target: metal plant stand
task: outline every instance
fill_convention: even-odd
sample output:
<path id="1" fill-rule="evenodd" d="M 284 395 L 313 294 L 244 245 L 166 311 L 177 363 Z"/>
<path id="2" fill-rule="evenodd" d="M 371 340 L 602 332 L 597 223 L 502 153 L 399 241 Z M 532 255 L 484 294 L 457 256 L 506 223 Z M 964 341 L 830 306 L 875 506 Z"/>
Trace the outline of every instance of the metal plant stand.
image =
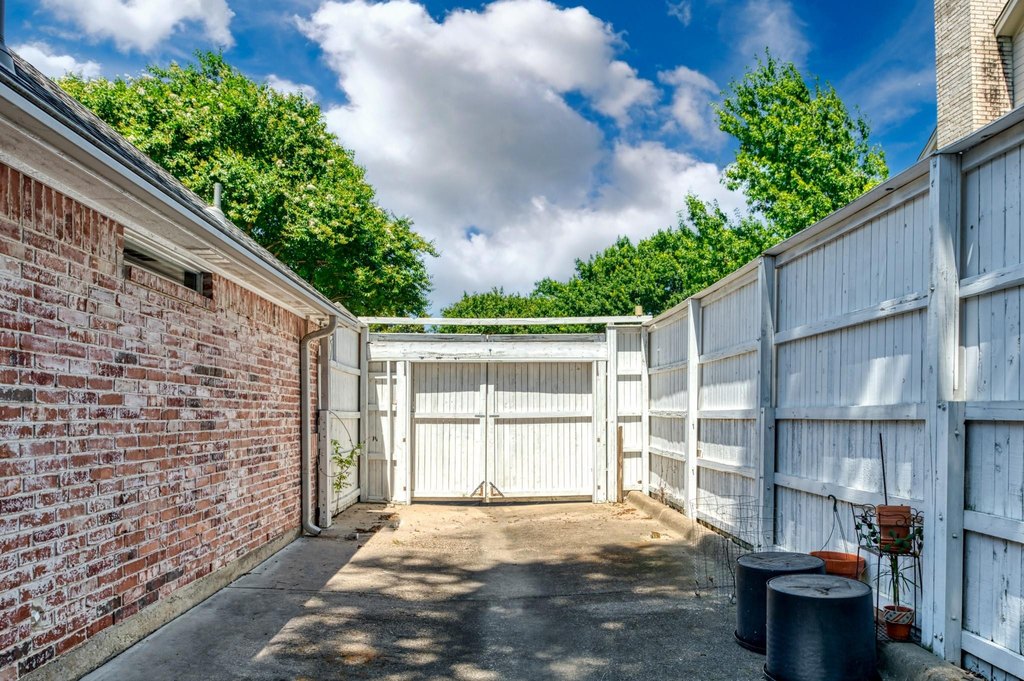
<path id="1" fill-rule="evenodd" d="M 903 593 L 911 591 L 915 622 L 911 629 L 911 640 L 920 643 L 920 630 L 916 623 L 918 608 L 918 593 L 922 584 L 923 514 L 916 509 L 911 508 L 907 538 L 887 547 L 881 542 L 876 507 L 872 505 L 853 505 L 852 509 L 857 536 L 857 555 L 865 554 L 874 558 L 874 573 L 873 578 L 875 595 L 876 631 L 879 639 L 888 640 L 885 625 L 880 615 L 883 611 L 880 600 L 883 576 L 890 580 L 899 579 L 899 590 Z M 892 563 L 897 560 L 897 575 L 893 574 Z M 870 558 L 865 558 L 868 563 L 872 562 Z"/>

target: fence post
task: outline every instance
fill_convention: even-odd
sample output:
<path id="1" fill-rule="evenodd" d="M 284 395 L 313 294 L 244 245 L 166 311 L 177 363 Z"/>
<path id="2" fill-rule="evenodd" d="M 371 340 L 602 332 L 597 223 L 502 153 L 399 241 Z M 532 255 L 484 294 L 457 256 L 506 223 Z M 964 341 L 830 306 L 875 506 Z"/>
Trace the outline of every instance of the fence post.
<path id="1" fill-rule="evenodd" d="M 697 461 L 698 443 L 700 366 L 699 357 L 701 349 L 701 304 L 699 299 L 690 298 L 688 302 L 687 329 L 687 369 L 686 464 L 687 479 L 686 488 L 686 506 L 687 514 L 696 519 L 698 492 L 697 486 L 698 474 Z"/>
<path id="2" fill-rule="evenodd" d="M 603 437 L 606 464 L 602 484 L 605 498 L 610 500 L 618 474 L 613 468 L 612 461 L 616 461 L 612 454 L 618 426 L 618 330 L 612 325 L 607 325 L 606 330 L 606 338 L 608 353 L 605 378 L 606 392 L 605 406 L 607 425 L 604 439 Z M 642 494 L 648 493 L 644 486 Z"/>
<path id="3" fill-rule="evenodd" d="M 760 455 L 760 465 L 757 469 L 759 478 L 758 497 L 758 540 L 766 543 L 768 549 L 775 544 L 775 500 L 774 479 L 776 463 L 775 412 L 774 402 L 775 386 L 775 347 L 776 281 L 774 256 L 765 255 L 759 260 L 758 279 L 760 318 L 759 342 L 758 451 Z"/>
<path id="4" fill-rule="evenodd" d="M 925 359 L 926 382 L 925 386 L 926 422 L 929 447 L 925 462 L 925 525 L 921 623 L 923 644 L 937 654 L 958 665 L 961 661 L 961 644 L 963 587 L 964 443 L 966 438 L 963 404 L 954 401 L 962 398 L 963 388 L 959 383 L 959 265 L 961 177 L 959 155 L 943 154 L 931 158 L 929 203 L 930 225 L 930 266 Z"/>
<path id="5" fill-rule="evenodd" d="M 611 457 L 607 437 L 607 432 L 610 422 L 606 410 L 607 393 L 608 389 L 606 368 L 607 360 L 592 362 L 592 392 L 593 408 L 592 415 L 594 434 L 592 442 L 594 450 L 595 461 L 594 472 L 594 491 L 592 496 L 594 503 L 612 502 L 609 479 L 615 475 L 615 466 L 611 462 Z"/>
<path id="6" fill-rule="evenodd" d="M 365 501 L 369 490 L 368 481 L 369 419 L 369 399 L 370 383 L 368 353 L 369 345 L 369 327 L 365 327 L 360 330 L 359 355 L 360 377 L 360 416 L 358 432 L 358 441 L 362 446 L 358 464 L 358 481 L 360 492 L 360 500 Z"/>
<path id="7" fill-rule="evenodd" d="M 641 421 L 640 425 L 641 435 L 641 456 L 643 468 L 643 483 L 649 494 L 651 461 L 649 445 L 649 410 L 650 396 L 648 366 L 648 331 L 646 327 L 641 327 L 640 331 L 641 395 Z"/>
<path id="8" fill-rule="evenodd" d="M 939 540 L 933 553 L 935 584 L 935 628 L 931 638 L 939 644 L 932 649 L 957 666 L 961 664 L 962 615 L 963 608 L 965 468 L 964 464 L 966 435 L 965 402 L 949 402 L 940 405 L 936 427 L 936 452 L 937 474 L 935 478 L 935 539 Z"/>

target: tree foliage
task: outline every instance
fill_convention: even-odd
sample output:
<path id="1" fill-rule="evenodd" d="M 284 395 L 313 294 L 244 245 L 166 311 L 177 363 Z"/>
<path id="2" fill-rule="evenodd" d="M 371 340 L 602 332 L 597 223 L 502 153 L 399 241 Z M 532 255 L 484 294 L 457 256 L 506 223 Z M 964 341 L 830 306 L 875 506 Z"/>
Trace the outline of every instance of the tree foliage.
<path id="1" fill-rule="evenodd" d="M 327 129 L 320 107 L 298 94 L 282 94 L 253 81 L 228 64 L 220 54 L 201 53 L 197 63 L 148 68 L 140 77 L 84 80 L 76 76 L 65 76 L 58 84 L 192 190 L 210 201 L 216 181 L 224 184 L 223 210 L 226 216 L 327 296 L 339 300 L 356 314 L 397 315 L 424 313 L 430 285 L 424 262 L 426 256 L 435 254 L 433 246 L 413 231 L 410 220 L 396 217 L 377 204 L 374 191 L 352 156 Z"/>
<path id="2" fill-rule="evenodd" d="M 755 220 L 748 218 L 733 220 L 715 203 L 705 203 L 693 194 L 686 196 L 686 209 L 680 213 L 679 224 L 674 228 L 660 230 L 653 235 L 634 244 L 627 238 L 620 238 L 615 244 L 585 261 L 577 260 L 575 274 L 565 283 L 547 279 L 537 283 L 536 293 L 559 302 L 555 307 L 561 314 L 586 316 L 631 314 L 637 304 L 650 313 L 659 313 L 706 287 L 752 259 L 777 240 L 774 232 Z"/>
<path id="3" fill-rule="evenodd" d="M 558 300 L 537 292 L 528 295 L 514 294 L 507 294 L 500 287 L 482 293 L 464 294 L 463 298 L 444 310 L 443 316 L 457 318 L 505 318 L 554 317 L 563 315 Z M 471 326 L 467 327 L 441 326 L 438 331 L 444 333 L 473 333 L 508 334 L 571 332 L 580 331 L 579 327 L 538 326 L 509 326 Z"/>
<path id="4" fill-rule="evenodd" d="M 777 228 L 782 237 L 788 237 L 847 204 L 887 177 L 888 171 L 882 149 L 869 143 L 869 126 L 863 117 L 853 118 L 833 87 L 814 81 L 812 89 L 792 63 L 780 63 L 768 54 L 740 81 L 731 83 L 726 98 L 716 109 L 720 129 L 735 138 L 739 144 L 735 159 L 725 170 L 726 186 L 744 191 L 749 206 Z"/>
<path id="5" fill-rule="evenodd" d="M 768 53 L 741 81 L 732 83 L 716 113 L 720 129 L 739 141 L 735 161 L 726 168 L 723 180 L 728 187 L 744 191 L 750 211 L 748 216 L 729 216 L 716 205 L 687 194 L 677 227 L 664 229 L 636 243 L 624 238 L 586 260 L 577 260 L 574 275 L 565 282 L 548 279 L 540 281 L 529 296 L 506 295 L 499 288 L 484 294 L 470 294 L 441 312 L 446 316 L 513 316 L 528 308 L 534 316 L 630 315 L 637 304 L 650 314 L 660 313 L 746 264 L 777 242 L 792 235 L 860 196 L 889 174 L 882 151 L 869 143 L 869 127 L 862 117 L 853 118 L 832 86 L 806 82 L 793 63 L 779 63 Z"/>

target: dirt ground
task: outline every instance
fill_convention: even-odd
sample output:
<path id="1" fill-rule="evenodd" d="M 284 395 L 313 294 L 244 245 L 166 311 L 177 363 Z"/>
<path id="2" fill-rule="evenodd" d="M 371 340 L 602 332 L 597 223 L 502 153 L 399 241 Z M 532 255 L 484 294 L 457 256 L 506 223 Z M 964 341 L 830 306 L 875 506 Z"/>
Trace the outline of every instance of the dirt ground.
<path id="1" fill-rule="evenodd" d="M 298 540 L 245 576 L 86 677 L 90 681 L 217 679 L 386 679 L 391 680 L 624 679 L 760 680 L 764 658 L 740 648 L 733 640 L 735 609 L 723 596 L 694 590 L 695 549 L 627 505 L 566 504 L 514 505 L 419 505 L 391 508 L 361 504 L 347 510 L 323 537 Z"/>

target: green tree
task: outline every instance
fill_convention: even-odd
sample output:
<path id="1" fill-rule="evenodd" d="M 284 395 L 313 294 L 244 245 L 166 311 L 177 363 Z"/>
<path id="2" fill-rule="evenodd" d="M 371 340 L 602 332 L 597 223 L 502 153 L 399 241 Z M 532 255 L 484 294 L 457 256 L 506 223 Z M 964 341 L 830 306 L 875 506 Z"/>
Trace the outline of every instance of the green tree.
<path id="1" fill-rule="evenodd" d="M 627 238 L 620 238 L 615 244 L 585 261 L 577 260 L 575 274 L 565 283 L 547 279 L 538 282 L 534 295 L 557 301 L 555 307 L 563 314 L 586 316 L 632 314 L 635 306 L 640 305 L 645 312 L 657 314 L 713 283 L 759 255 L 763 250 L 777 241 L 775 232 L 752 218 L 733 220 L 715 203 L 705 203 L 693 194 L 686 196 L 686 209 L 680 213 L 677 227 L 662 230 L 634 244 Z"/>
<path id="2" fill-rule="evenodd" d="M 768 52 L 741 81 L 732 82 L 724 100 L 716 109 L 720 129 L 735 138 L 739 144 L 735 160 L 725 171 L 726 186 L 744 191 L 749 206 L 777 228 L 782 238 L 790 236 L 852 201 L 887 177 L 888 171 L 882 150 L 869 142 L 869 127 L 863 116 L 853 118 L 833 87 L 814 80 L 812 89 L 792 63 L 779 63 Z"/>
<path id="3" fill-rule="evenodd" d="M 462 299 L 444 309 L 441 315 L 452 318 L 519 318 L 564 316 L 556 299 L 536 292 L 530 295 L 508 294 L 501 288 L 495 288 L 486 292 L 469 294 L 464 292 Z M 468 333 L 513 334 L 567 332 L 579 331 L 579 327 L 527 326 L 510 326 L 440 326 L 438 331 L 444 333 Z"/>
<path id="4" fill-rule="evenodd" d="M 436 254 L 433 246 L 413 231 L 409 219 L 399 218 L 380 207 L 361 167 L 327 129 L 320 107 L 298 94 L 281 94 L 246 77 L 216 53 L 200 53 L 197 63 L 149 68 L 138 77 L 87 80 L 69 75 L 57 83 L 196 193 L 210 201 L 216 181 L 224 184 L 223 210 L 226 216 L 327 296 L 336 299 L 358 314 L 399 315 L 425 313 L 430 283 L 423 259 Z"/>

